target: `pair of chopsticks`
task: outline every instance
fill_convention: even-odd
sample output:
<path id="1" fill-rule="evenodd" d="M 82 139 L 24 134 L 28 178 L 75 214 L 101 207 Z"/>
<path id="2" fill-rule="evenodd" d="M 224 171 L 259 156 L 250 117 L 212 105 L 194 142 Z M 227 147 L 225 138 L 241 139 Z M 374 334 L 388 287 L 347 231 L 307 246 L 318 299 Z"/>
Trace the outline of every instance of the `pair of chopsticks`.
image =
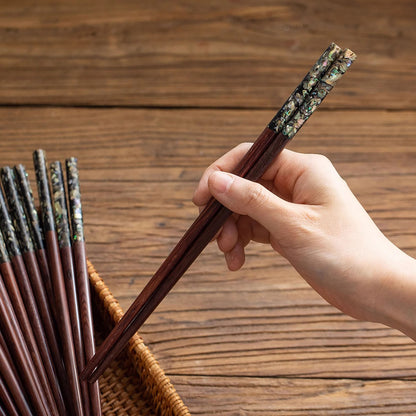
<path id="1" fill-rule="evenodd" d="M 28 176 L 23 165 L 1 168 L 1 179 L 3 190 L 0 194 L 0 323 L 1 328 L 0 345 L 0 400 L 8 415 L 101 415 L 100 396 L 98 382 L 90 385 L 79 380 L 79 373 L 94 353 L 94 345 L 89 283 L 86 260 L 77 160 L 72 158 L 66 160 L 66 172 L 68 195 L 67 201 L 63 170 L 59 161 L 50 165 L 51 182 L 49 180 L 44 151 L 38 150 L 33 153 L 41 212 L 41 222 L 38 216 Z M 72 228 L 69 223 L 69 216 L 72 221 Z M 51 197 L 50 184 L 53 192 Z"/>
<path id="2" fill-rule="evenodd" d="M 215 235 L 232 212 L 212 198 L 166 259 L 122 318 L 98 349 L 96 354 L 89 362 L 80 377 L 91 382 L 96 381 L 109 364 L 123 349 L 132 335 L 136 332 L 152 312 L 163 299 Z M 236 168 L 233 173 L 256 182 L 275 158 L 300 129 L 320 104 L 338 80 L 346 71 L 357 56 L 349 49 L 343 50 L 333 42 L 325 51 L 258 138 Z"/>

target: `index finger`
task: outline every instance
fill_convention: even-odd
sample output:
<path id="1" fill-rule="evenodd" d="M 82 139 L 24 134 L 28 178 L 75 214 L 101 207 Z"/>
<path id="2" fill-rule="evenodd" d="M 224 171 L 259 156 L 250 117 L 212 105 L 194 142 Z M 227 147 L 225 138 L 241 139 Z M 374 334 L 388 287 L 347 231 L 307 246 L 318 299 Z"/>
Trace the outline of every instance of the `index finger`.
<path id="1" fill-rule="evenodd" d="M 238 145 L 223 155 L 208 167 L 203 174 L 197 186 L 192 199 L 195 205 L 202 206 L 207 203 L 211 196 L 208 187 L 208 179 L 213 172 L 217 171 L 232 172 L 237 166 L 240 161 L 254 143 L 245 142 Z"/>

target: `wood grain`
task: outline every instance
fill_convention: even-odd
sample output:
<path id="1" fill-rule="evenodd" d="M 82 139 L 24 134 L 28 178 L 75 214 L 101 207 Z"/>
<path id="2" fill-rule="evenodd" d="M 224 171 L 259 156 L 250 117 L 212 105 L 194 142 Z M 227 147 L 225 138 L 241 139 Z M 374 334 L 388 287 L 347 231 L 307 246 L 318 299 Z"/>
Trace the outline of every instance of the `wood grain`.
<path id="1" fill-rule="evenodd" d="M 0 130 L 0 166 L 24 162 L 34 183 L 31 154 L 35 148 L 45 148 L 51 161 L 77 155 L 79 159 L 88 256 L 126 310 L 197 215 L 197 210 L 191 202 L 192 193 L 203 170 L 220 155 L 241 141 L 254 140 L 328 43 L 333 41 L 359 54 L 355 65 L 289 147 L 293 150 L 327 154 L 383 232 L 410 255 L 416 256 L 416 157 L 415 6 L 413 0 L 272 1 L 230 0 L 164 2 L 160 0 L 67 2 L 18 0 L 13 2 L 0 0 Z M 211 243 L 143 327 L 141 333 L 194 415 L 345 415 L 416 414 L 414 394 L 416 350 L 413 342 L 393 329 L 349 319 L 323 301 L 284 260 L 266 247 L 251 244 L 244 269 L 236 273 L 228 272 L 218 249 Z"/>
<path id="2" fill-rule="evenodd" d="M 212 197 L 207 203 L 205 207 L 181 238 L 145 287 L 97 351 L 96 355 L 88 363 L 80 378 L 90 381 L 96 381 L 109 365 L 126 346 L 130 338 L 140 329 L 142 325 L 197 258 L 220 230 L 227 219 L 232 215 L 232 211 L 221 204 Z M 233 173 L 253 181 L 259 180 L 271 163 L 283 149 L 290 139 L 281 132 L 277 133 L 269 127 L 266 127 L 240 162 Z"/>
<path id="3" fill-rule="evenodd" d="M 381 380 L 315 379 L 251 378 L 205 377 L 186 376 L 173 378 L 176 387 L 192 400 L 199 403 L 193 409 L 193 415 L 202 415 L 211 416 L 219 414 L 226 416 L 243 415 L 260 415 L 269 416 L 280 415 L 309 416 L 368 415 L 410 415 L 416 413 L 416 403 L 413 393 L 415 385 L 414 381 Z M 302 399 L 298 396 L 302 390 Z"/>
<path id="4" fill-rule="evenodd" d="M 358 53 L 359 63 L 329 104 L 335 108 L 416 109 L 416 99 L 414 78 L 416 59 L 414 51 L 416 10 L 413 0 L 398 0 L 393 4 L 387 0 L 322 1 L 318 3 L 302 0 L 296 2 L 267 0 L 260 3 L 253 0 L 196 2 L 189 0 L 179 2 L 123 0 L 117 3 L 97 0 L 86 3 L 80 1 L 58 2 L 43 0 L 35 3 L 21 0 L 17 2 L 1 1 L 0 6 L 1 104 L 13 104 L 198 107 L 274 108 L 281 105 L 317 57 L 332 40 Z"/>
<path id="5" fill-rule="evenodd" d="M 328 415 L 413 414 L 416 408 L 412 392 L 416 375 L 416 349 L 413 342 L 396 331 L 374 324 L 359 322 L 347 317 L 328 305 L 302 280 L 286 261 L 261 245 L 250 245 L 245 268 L 237 273 L 228 272 L 216 247 L 212 243 L 142 327 L 141 334 L 168 374 L 193 414 L 255 415 L 260 414 Z M 27 108 L 0 108 L 0 125 L 5 139 L 0 144 L 1 165 L 25 162 L 32 178 L 31 153 L 34 148 L 43 147 L 51 160 L 76 155 L 79 161 L 88 256 L 126 310 L 197 214 L 197 210 L 191 202 L 192 193 L 205 167 L 232 146 L 253 137 L 272 114 L 265 110 L 206 110 Z M 415 219 L 416 193 L 415 145 L 416 128 L 413 111 L 326 111 L 321 109 L 288 147 L 295 151 L 323 153 L 329 156 L 381 229 L 398 245 L 412 255 L 416 255 Z"/>

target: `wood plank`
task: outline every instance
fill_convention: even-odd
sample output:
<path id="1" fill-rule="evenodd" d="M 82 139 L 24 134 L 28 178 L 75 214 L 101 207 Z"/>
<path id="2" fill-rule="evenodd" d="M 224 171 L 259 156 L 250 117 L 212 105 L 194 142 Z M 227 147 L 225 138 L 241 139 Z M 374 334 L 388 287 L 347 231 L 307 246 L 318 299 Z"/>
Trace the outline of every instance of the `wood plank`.
<path id="1" fill-rule="evenodd" d="M 187 375 L 243 376 L 325 378 L 341 377 L 356 378 L 392 378 L 415 377 L 414 365 L 416 360 L 414 343 L 394 331 L 375 324 L 368 324 L 354 321 L 337 312 L 299 281 L 299 277 L 286 268 L 274 267 L 272 258 L 263 255 L 262 260 L 267 264 L 261 269 L 253 267 L 253 260 L 249 261 L 250 271 L 241 272 L 231 281 L 225 280 L 226 289 L 217 294 L 219 275 L 216 282 L 200 284 L 198 279 L 211 280 L 211 275 L 200 274 L 188 276 L 189 282 L 182 282 L 170 299 L 165 302 L 143 328 L 141 332 L 168 373 Z M 284 279 L 286 288 L 271 281 L 274 272 L 275 279 Z M 255 273 L 270 277 L 261 280 L 249 278 Z M 244 302 L 244 306 L 238 306 L 237 302 Z"/>
<path id="2" fill-rule="evenodd" d="M 55 108 L 0 108 L 0 123 L 3 139 L 0 143 L 0 165 L 24 162 L 31 172 L 31 150 L 42 146 L 47 152 L 49 160 L 75 155 L 79 157 L 80 163 L 89 256 L 109 286 L 126 309 L 194 218 L 197 210 L 190 201 L 193 190 L 204 168 L 225 151 L 245 138 L 255 136 L 270 117 L 270 111 L 202 110 L 69 109 Z M 249 248 L 246 268 L 236 273 L 228 272 L 215 246 L 211 244 L 142 328 L 142 334 L 167 373 L 180 376 L 240 377 L 367 378 L 407 378 L 416 376 L 416 349 L 413 342 L 397 332 L 375 324 L 357 322 L 342 315 L 316 295 L 286 262 L 266 247 L 254 245 Z M 416 155 L 414 112 L 356 111 L 323 111 L 314 116 L 290 146 L 294 151 L 327 153 L 383 230 L 399 246 L 416 256 L 415 219 L 416 181 L 415 159 Z"/>
<path id="3" fill-rule="evenodd" d="M 322 51 L 333 40 L 356 51 L 360 58 L 327 104 L 332 108 L 416 109 L 416 103 L 414 46 L 416 42 L 415 20 L 416 12 L 413 0 L 398 0 L 393 4 L 387 0 L 374 0 L 363 2 L 356 0 L 336 2 L 325 0 L 315 3 L 306 0 L 277 2 L 270 0 L 259 3 L 253 0 L 196 2 L 189 0 L 178 2 L 125 0 L 120 2 L 90 1 L 57 2 L 49 0 L 33 2 L 19 0 L 14 2 L 4 1 L 0 3 L 0 76 L 2 80 L 0 104 L 109 105 L 146 106 L 275 108 L 281 105 Z"/>
<path id="4" fill-rule="evenodd" d="M 408 415 L 416 413 L 416 402 L 414 396 L 415 381 L 397 381 L 329 380 L 325 379 L 313 380 L 270 378 L 249 378 L 188 376 L 182 377 L 175 376 L 171 378 L 181 395 L 188 398 L 187 403 L 192 414 L 200 416 L 211 416 L 219 414 L 226 416 L 245 415 L 260 415 L 264 416 L 285 415 L 297 416 L 382 415 Z"/>

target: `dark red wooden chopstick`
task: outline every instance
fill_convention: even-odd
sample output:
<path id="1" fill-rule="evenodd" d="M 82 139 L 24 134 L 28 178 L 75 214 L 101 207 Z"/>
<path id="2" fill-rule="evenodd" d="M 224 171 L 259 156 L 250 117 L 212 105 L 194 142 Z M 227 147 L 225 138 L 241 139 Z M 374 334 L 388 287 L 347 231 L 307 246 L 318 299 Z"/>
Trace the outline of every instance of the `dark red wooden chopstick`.
<path id="1" fill-rule="evenodd" d="M 61 338 L 63 353 L 63 357 L 67 375 L 67 379 L 71 394 L 72 400 L 72 409 L 74 416 L 81 416 L 84 414 L 82 404 L 76 357 L 71 325 L 71 321 L 67 298 L 57 233 L 55 227 L 54 217 L 49 188 L 49 184 L 44 151 L 39 149 L 34 152 L 33 156 L 38 188 L 39 199 L 41 207 L 42 223 L 44 233 L 46 241 L 46 248 L 48 256 L 48 262 L 56 304 L 56 310 L 58 314 L 58 322 L 61 332 Z"/>
<path id="2" fill-rule="evenodd" d="M 15 365 L 14 361 L 15 361 L 10 353 L 8 344 L 5 338 L 4 337 L 3 333 L 0 329 L 0 345 L 2 346 L 5 353 L 6 358 L 9 362 L 11 366 L 13 371 L 16 375 L 20 386 L 24 386 L 19 375 L 19 373 Z"/>
<path id="3" fill-rule="evenodd" d="M 3 331 L 0 331 L 0 345 L 3 349 L 4 359 L 9 363 L 11 370 L 15 377 L 13 384 L 16 385 L 12 388 L 15 390 L 17 389 L 21 392 L 14 393 L 13 396 L 22 396 L 21 399 L 24 408 L 28 408 L 31 413 L 29 402 L 26 396 L 23 382 L 15 365 L 15 360 L 10 353 L 8 345 L 6 340 L 3 335 Z M 13 400 L 8 391 L 6 392 L 2 392 L 3 398 L 2 396 L 2 400 L 8 413 L 18 415 L 16 408 L 14 406 Z M 13 312 L 8 316 L 13 319 L 17 319 L 13 315 Z M 27 412 L 27 409 L 23 409 L 21 413 Z M 4 380 L 1 380 L 3 383 L 4 384 Z M 4 295 L 2 297 L 4 300 Z M 12 389 L 9 387 L 10 391 Z"/>
<path id="4" fill-rule="evenodd" d="M 20 249 L 5 202 L 2 191 L 0 194 L 0 226 L 3 237 L 10 261 L 2 263 L 1 267 L 4 279 L 10 294 L 13 298 L 13 306 L 19 309 L 18 317 L 32 351 L 38 351 L 40 355 L 34 354 L 34 358 L 42 387 L 49 406 L 48 407 L 53 415 L 58 412 L 51 386 L 51 380 L 55 380 L 55 371 L 52 362 L 51 354 L 30 281 L 21 254 Z M 12 267 L 6 268 L 11 263 Z M 35 339 L 30 339 L 33 334 Z"/>
<path id="5" fill-rule="evenodd" d="M 43 232 L 35 205 L 33 194 L 28 175 L 24 166 L 20 164 L 14 167 L 14 178 L 17 186 L 21 204 L 23 205 L 24 211 L 36 257 L 39 270 L 41 274 L 44 287 L 47 294 L 47 300 L 49 304 L 49 308 L 53 314 L 54 327 L 57 328 L 57 319 L 58 315 L 56 307 L 55 297 L 53 291 L 44 239 Z M 62 358 L 62 353 L 57 357 L 53 353 L 54 362 L 57 373 L 60 388 L 64 397 L 64 401 L 66 404 L 67 410 L 72 408 L 72 399 Z M 64 411 L 62 414 L 66 414 Z"/>
<path id="6" fill-rule="evenodd" d="M 10 416 L 10 414 L 7 414 L 3 403 L 0 400 L 0 416 Z"/>
<path id="7" fill-rule="evenodd" d="M 79 371 L 85 367 L 85 361 L 84 348 L 81 330 L 80 315 L 78 304 L 73 255 L 71 244 L 70 229 L 62 167 L 61 162 L 57 161 L 50 164 L 50 172 L 52 191 L 52 199 L 54 208 L 55 220 L 62 265 L 64 276 L 66 292 L 71 322 L 73 339 L 77 363 Z M 81 381 L 80 385 L 83 407 L 85 415 L 91 415 L 89 391 L 88 385 L 85 381 Z"/>
<path id="8" fill-rule="evenodd" d="M 31 409 L 15 373 L 12 368 L 11 363 L 7 358 L 7 356 L 2 345 L 0 345 L 0 398 L 9 416 L 33 416 Z"/>
<path id="9" fill-rule="evenodd" d="M 66 168 L 68 195 L 68 202 L 70 211 L 72 230 L 72 244 L 75 263 L 77 288 L 83 338 L 85 355 L 85 361 L 80 369 L 83 370 L 88 360 L 91 359 L 95 352 L 95 348 L 93 328 L 93 317 L 92 313 L 90 287 L 87 267 L 85 241 L 79 175 L 77 159 L 73 157 L 66 160 Z M 101 416 L 101 403 L 99 385 L 97 380 L 96 382 L 89 384 L 91 411 L 91 415 L 96 416 Z"/>
<path id="10" fill-rule="evenodd" d="M 19 309 L 9 296 L 8 292 L 4 283 L 3 276 L 7 280 L 2 270 L 0 277 L 0 326 L 5 338 L 8 340 L 9 350 L 19 371 L 19 375 L 22 381 L 22 386 L 28 394 L 32 405 L 38 414 L 54 416 L 50 411 L 38 374 L 37 370 L 31 356 L 30 351 L 34 349 L 32 344 L 29 349 L 26 343 L 25 335 L 20 326 L 15 311 Z M 0 253 L 1 259 L 7 258 L 7 254 L 4 249 L 4 244 L 2 238 L 0 238 Z M 14 371 L 4 368 L 5 372 Z M 6 353 L 2 350 L 5 355 L 4 359 L 7 361 Z M 5 378 L 6 375 L 2 373 Z"/>
<path id="11" fill-rule="evenodd" d="M 24 274 L 24 266 L 28 275 L 36 301 L 37 306 L 51 355 L 53 365 L 51 369 L 46 361 L 45 363 L 50 381 L 51 390 L 52 390 L 59 415 L 66 416 L 66 410 L 63 397 L 58 379 L 58 373 L 60 373 L 60 379 L 63 379 L 65 372 L 61 356 L 55 324 L 41 274 L 39 268 L 27 221 L 25 216 L 24 209 L 19 196 L 12 169 L 4 166 L 1 170 L 1 179 L 8 204 L 10 217 L 11 217 L 19 244 L 24 265 L 20 261 L 18 267 L 19 273 Z"/>
<path id="12" fill-rule="evenodd" d="M 39 268 L 42 276 L 43 282 L 47 295 L 50 309 L 55 310 L 55 304 L 53 301 L 54 297 L 48 263 L 43 234 L 34 200 L 33 194 L 28 175 L 24 166 L 20 164 L 14 167 L 15 178 L 19 189 L 19 192 L 27 220 L 32 241 L 34 247 Z M 54 316 L 58 315 L 55 312 Z"/>
<path id="13" fill-rule="evenodd" d="M 97 351 L 96 355 L 91 359 L 81 376 L 91 381 L 96 380 L 110 363 L 120 352 L 125 346 L 128 340 L 132 336 L 171 289 L 178 280 L 216 234 L 227 218 L 231 215 L 231 211 L 212 199 L 211 200 L 166 259 L 135 301 Z M 317 62 L 262 133 L 242 160 L 234 173 L 253 181 L 258 180 L 270 164 L 299 130 L 332 88 L 335 83 L 348 68 L 355 58 L 355 54 L 349 50 L 340 51 L 340 47 L 331 44 Z"/>

